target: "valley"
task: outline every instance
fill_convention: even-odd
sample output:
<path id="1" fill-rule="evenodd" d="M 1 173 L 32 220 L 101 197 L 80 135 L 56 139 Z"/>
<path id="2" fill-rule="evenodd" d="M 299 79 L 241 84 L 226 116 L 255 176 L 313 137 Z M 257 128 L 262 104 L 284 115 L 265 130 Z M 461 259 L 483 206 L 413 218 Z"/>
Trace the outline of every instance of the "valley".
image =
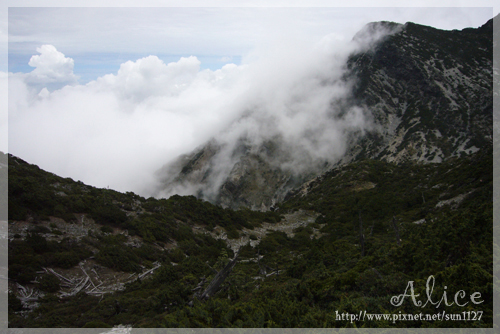
<path id="1" fill-rule="evenodd" d="M 203 145 L 158 170 L 159 183 L 156 195 L 147 198 L 135 193 L 95 187 L 68 177 L 61 177 L 15 155 L 0 153 L 0 171 L 8 181 L 0 184 L 8 196 L 8 213 L 3 213 L 0 229 L 0 246 L 8 250 L 8 263 L 0 263 L 0 291 L 8 301 L 8 326 L 12 328 L 345 328 L 357 327 L 410 328 L 491 328 L 498 311 L 493 309 L 493 296 L 498 283 L 494 281 L 493 200 L 497 198 L 493 175 L 493 86 L 499 77 L 493 71 L 493 19 L 478 28 L 446 31 L 411 23 L 375 22 L 366 26 L 355 39 L 383 28 L 389 31 L 371 47 L 350 55 L 342 73 L 320 87 L 350 87 L 350 92 L 329 101 L 328 118 L 308 119 L 299 139 L 277 130 L 271 118 L 256 106 Z M 417 294 L 426 295 L 425 284 L 431 276 L 435 281 L 434 295 L 441 296 L 447 291 L 465 291 L 481 298 L 481 306 L 441 305 L 394 304 L 411 281 Z M 482 311 L 480 321 L 425 320 L 397 321 L 388 320 L 355 322 L 335 316 L 343 313 L 406 314 L 446 312 L 455 314 Z M 231 133 L 232 129 L 254 116 L 251 131 Z M 301 105 L 301 95 L 291 99 Z"/>
<path id="2" fill-rule="evenodd" d="M 473 324 L 482 327 L 490 327 L 492 318 L 492 148 L 461 158 L 454 158 L 440 164 L 399 165 L 375 160 L 366 160 L 335 168 L 293 192 L 272 212 L 224 209 L 191 197 L 175 196 L 169 199 L 146 199 L 131 193 L 124 194 L 106 189 L 98 189 L 49 173 L 10 155 L 9 266 L 9 327 L 111 327 L 115 326 L 148 327 L 325 327 L 353 326 L 349 321 L 338 322 L 331 310 L 351 310 L 360 303 L 371 312 L 380 313 L 389 308 L 391 296 L 401 293 L 409 280 L 424 281 L 432 274 L 438 282 L 456 290 L 479 291 L 484 300 L 482 321 Z M 197 293 L 204 291 L 232 259 L 235 264 L 212 296 L 206 300 L 198 300 Z M 388 321 L 362 324 L 366 326 L 424 326 L 424 322 L 392 323 Z M 67 195 L 41 206 L 31 199 L 55 198 L 62 187 Z M 471 324 L 451 321 L 432 324 L 450 327 Z M 404 312 L 416 312 L 409 303 L 396 308 Z M 29 193 L 18 190 L 19 184 L 33 185 Z M 108 211 L 101 211 L 97 205 L 104 200 Z M 456 304 L 446 311 L 462 312 Z"/>

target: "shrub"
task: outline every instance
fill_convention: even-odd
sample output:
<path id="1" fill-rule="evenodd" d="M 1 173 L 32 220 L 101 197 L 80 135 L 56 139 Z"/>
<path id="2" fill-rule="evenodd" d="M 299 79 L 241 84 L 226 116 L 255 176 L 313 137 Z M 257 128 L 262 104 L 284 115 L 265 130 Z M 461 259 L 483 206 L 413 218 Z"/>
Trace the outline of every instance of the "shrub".
<path id="1" fill-rule="evenodd" d="M 100 232 L 107 233 L 111 233 L 113 232 L 113 228 L 112 228 L 109 226 L 108 226 L 104 225 L 106 226 L 101 226 L 100 230 L 102 231 Z"/>
<path id="2" fill-rule="evenodd" d="M 8 305 L 9 311 L 17 312 L 22 310 L 23 308 L 21 301 L 16 297 L 14 293 L 10 292 L 8 294 Z"/>
<path id="3" fill-rule="evenodd" d="M 86 323 L 83 327 L 84 328 L 112 328 L 112 326 L 102 321 L 98 320 L 94 321 L 91 321 Z"/>
<path id="4" fill-rule="evenodd" d="M 40 281 L 39 284 L 39 289 L 46 292 L 53 293 L 59 291 L 60 287 L 60 282 L 58 278 L 53 275 L 44 275 Z"/>
<path id="5" fill-rule="evenodd" d="M 103 247 L 95 257 L 96 261 L 105 266 L 112 269 L 124 271 L 129 272 L 136 272 L 140 271 L 140 267 L 138 263 L 141 262 L 139 258 L 129 247 L 121 245 L 111 245 Z"/>
<path id="6" fill-rule="evenodd" d="M 236 229 L 232 228 L 234 229 L 229 229 L 227 233 L 227 237 L 230 239 L 238 239 L 240 236 L 239 232 Z"/>

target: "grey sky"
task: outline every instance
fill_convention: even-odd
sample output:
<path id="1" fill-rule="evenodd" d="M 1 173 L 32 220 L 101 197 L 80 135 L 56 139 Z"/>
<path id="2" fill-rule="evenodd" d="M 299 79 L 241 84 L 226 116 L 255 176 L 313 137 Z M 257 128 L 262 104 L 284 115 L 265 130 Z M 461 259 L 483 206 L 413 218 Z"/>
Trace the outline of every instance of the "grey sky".
<path id="1" fill-rule="evenodd" d="M 492 8 L 383 8 L 379 7 L 355 8 L 332 7 L 328 8 L 209 8 L 178 8 L 174 7 L 152 8 L 148 7 L 136 8 L 50 8 L 10 7 L 9 12 L 9 71 L 29 72 L 32 68 L 26 65 L 32 55 L 36 54 L 36 48 L 44 44 L 54 45 L 59 51 L 75 60 L 75 72 L 85 82 L 98 76 L 116 71 L 121 63 L 154 54 L 166 62 L 176 61 L 182 56 L 196 55 L 200 60 L 202 68 L 219 68 L 230 61 L 239 64 L 252 49 L 262 46 L 281 35 L 302 35 L 306 38 L 319 39 L 331 33 L 338 38 L 351 38 L 365 24 L 372 21 L 388 20 L 403 23 L 410 21 L 443 29 L 461 29 L 467 27 L 476 27 L 486 22 L 493 14 Z"/>

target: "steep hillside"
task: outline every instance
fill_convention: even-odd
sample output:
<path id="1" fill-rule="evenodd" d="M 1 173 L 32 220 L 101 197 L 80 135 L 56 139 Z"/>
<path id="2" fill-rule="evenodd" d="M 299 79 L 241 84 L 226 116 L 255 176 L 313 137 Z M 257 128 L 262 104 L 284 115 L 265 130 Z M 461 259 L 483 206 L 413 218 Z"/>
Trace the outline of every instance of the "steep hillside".
<path id="1" fill-rule="evenodd" d="M 124 194 L 107 189 L 98 189 L 47 172 L 10 155 L 9 268 L 9 327 L 104 327 L 122 325 L 137 327 L 482 327 L 491 327 L 493 314 L 492 249 L 492 146 L 469 156 L 449 159 L 441 164 L 395 164 L 382 161 L 366 160 L 333 169 L 294 192 L 275 212 L 232 211 L 189 197 L 174 196 L 168 199 L 146 199 L 131 193 Z M 431 274 L 436 279 L 435 296 L 441 296 L 445 285 L 450 294 L 463 289 L 468 295 L 479 292 L 482 304 L 465 308 L 456 305 L 416 307 L 408 298 L 400 307 L 391 305 L 391 297 L 404 293 L 409 280 L 415 282 L 415 292 L 425 297 L 425 282 Z M 460 314 L 464 311 L 481 311 L 481 318 L 474 321 L 394 321 L 390 319 L 355 321 L 337 319 L 335 312 L 393 314 L 437 313 Z M 227 275 L 220 282 L 221 272 Z"/>
<path id="2" fill-rule="evenodd" d="M 237 144 L 237 148 L 232 152 L 232 159 L 237 161 L 233 166 L 229 160 L 225 170 L 219 170 L 213 161 L 217 159 L 223 148 L 223 144 L 219 144 L 214 140 L 189 155 L 181 157 L 178 161 L 165 167 L 157 173 L 161 176 L 163 190 L 168 189 L 168 193 L 191 194 L 227 208 L 237 209 L 242 207 L 246 207 L 254 210 L 266 211 L 282 200 L 288 191 L 299 186 L 309 178 L 325 170 L 326 164 L 313 166 L 309 172 L 299 175 L 282 166 L 293 163 L 281 145 L 283 140 L 276 138 L 256 146 L 246 143 L 244 139 Z"/>
<path id="3" fill-rule="evenodd" d="M 369 134 L 342 160 L 347 161 L 363 158 L 374 158 L 389 161 L 399 162 L 408 160 L 430 162 L 440 162 L 450 157 L 474 152 L 492 142 L 493 80 L 493 19 L 479 28 L 449 31 L 444 31 L 411 23 L 404 25 L 399 33 L 390 36 L 367 52 L 353 56 L 348 65 L 354 75 L 359 79 L 354 90 L 354 98 L 357 103 L 367 106 L 371 110 L 379 130 Z"/>
<path id="4" fill-rule="evenodd" d="M 439 163 L 449 158 L 473 153 L 492 143 L 493 79 L 493 19 L 477 29 L 469 28 L 463 30 L 445 31 L 412 23 L 400 24 L 383 22 L 370 24 L 354 38 L 361 39 L 383 29 L 391 32 L 367 50 L 350 56 L 343 80 L 355 83 L 351 93 L 332 102 L 332 118 L 344 122 L 349 110 L 362 109 L 374 123 L 368 131 L 344 130 L 343 135 L 347 140 L 346 145 L 339 150 L 344 155 L 330 155 L 317 160 L 311 159 L 311 154 L 301 154 L 282 136 L 277 136 L 255 143 L 243 137 L 229 144 L 220 143 L 216 137 L 208 144 L 181 158 L 175 163 L 164 167 L 159 173 L 163 183 L 160 192 L 190 194 L 233 209 L 242 207 L 266 211 L 282 201 L 289 191 L 334 166 L 369 158 L 398 163 L 409 161 Z M 341 141 L 332 140 L 332 147 Z M 309 167 L 297 169 L 299 165 Z"/>

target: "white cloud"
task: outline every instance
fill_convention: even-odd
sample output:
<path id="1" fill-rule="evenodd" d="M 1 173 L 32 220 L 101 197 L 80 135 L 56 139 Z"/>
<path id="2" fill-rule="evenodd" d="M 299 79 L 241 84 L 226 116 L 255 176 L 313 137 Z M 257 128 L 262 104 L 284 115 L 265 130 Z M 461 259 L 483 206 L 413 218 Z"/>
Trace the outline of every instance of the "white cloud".
<path id="1" fill-rule="evenodd" d="M 334 32 L 343 38 L 350 38 L 365 24 L 372 21 L 388 20 L 403 23 L 411 21 L 444 29 L 461 29 L 465 27 L 481 25 L 491 18 L 491 9 L 477 5 L 473 8 L 451 8 L 450 4 L 437 8 L 421 8 L 393 6 L 382 6 L 378 8 L 371 3 L 365 8 L 343 8 L 334 3 L 317 8 L 307 5 L 294 8 L 268 5 L 266 1 L 267 8 L 250 6 L 245 8 L 227 7 L 198 8 L 181 6 L 148 8 L 140 8 L 85 7 L 71 8 L 62 6 L 48 7 L 23 7 L 19 5 L 9 7 L 9 55 L 31 55 L 34 47 L 43 44 L 53 44 L 79 61 L 85 61 L 85 54 L 92 53 L 144 54 L 167 55 L 177 55 L 218 56 L 241 56 L 253 48 L 261 39 L 278 31 L 286 32 L 292 35 L 306 35 L 314 39 Z M 466 6 L 462 0 L 460 6 Z"/>
<path id="2" fill-rule="evenodd" d="M 363 130 L 368 126 L 362 110 L 356 109 L 348 110 L 346 116 L 339 117 L 337 108 L 331 108 L 332 101 L 346 97 L 350 88 L 340 80 L 347 55 L 353 50 L 354 45 L 332 38 L 323 39 L 319 44 L 305 39 L 288 39 L 278 34 L 270 38 L 247 59 L 244 65 L 227 64 L 218 70 L 200 70 L 200 61 L 195 57 L 182 57 L 176 62 L 166 64 L 155 55 L 123 63 L 116 74 L 107 74 L 85 85 L 74 84 L 51 90 L 39 85 L 74 80 L 73 61 L 52 46 L 45 45 L 37 49 L 40 55 L 31 57 L 30 64 L 36 68 L 28 74 L 14 73 L 9 74 L 9 152 L 52 172 L 101 187 L 109 186 L 120 191 L 134 191 L 146 195 L 152 194 L 158 181 L 155 177 L 155 171 L 165 164 L 205 143 L 213 137 L 227 146 L 226 155 L 221 154 L 218 160 L 219 182 L 231 166 L 230 149 L 241 137 L 255 144 L 280 135 L 288 154 L 287 161 L 292 169 L 306 168 L 320 159 L 335 159 L 342 154 L 345 144 L 345 132 Z"/>
<path id="3" fill-rule="evenodd" d="M 365 43 L 340 41 L 334 38 L 326 38 L 317 43 L 301 39 L 288 40 L 282 36 L 275 36 L 246 59 L 247 66 L 241 75 L 248 84 L 238 99 L 235 111 L 238 116 L 231 123 L 215 136 L 215 143 L 221 148 L 210 162 L 210 173 L 204 175 L 204 182 L 185 180 L 180 184 L 175 181 L 179 171 L 179 164 L 175 162 L 163 169 L 161 175 L 167 188 L 159 190 L 159 195 L 167 197 L 175 193 L 186 194 L 196 194 L 200 191 L 206 199 L 212 200 L 238 160 L 242 141 L 252 149 L 258 149 L 263 142 L 272 141 L 276 149 L 271 157 L 261 156 L 270 164 L 297 174 L 308 173 L 321 170 L 326 164 L 335 162 L 344 154 L 347 144 L 348 136 L 359 135 L 371 128 L 371 120 L 368 111 L 358 107 L 349 106 L 346 102 L 350 96 L 351 89 L 350 82 L 345 82 L 342 78 L 345 73 L 345 63 L 350 53 L 366 47 L 375 39 L 384 35 L 376 33 L 365 39 Z"/>
<path id="4" fill-rule="evenodd" d="M 167 65 L 156 56 L 148 56 L 148 57 L 140 59 L 135 62 L 129 61 L 121 65 L 117 75 L 110 74 L 99 78 L 95 83 L 90 84 L 104 90 L 109 89 L 114 91 L 120 99 L 129 100 L 136 102 L 141 102 L 147 98 L 161 96 L 172 96 L 177 95 L 188 87 L 192 83 L 199 71 L 200 63 L 196 57 L 181 58 L 178 62 L 174 62 Z"/>
<path id="5" fill-rule="evenodd" d="M 39 55 L 33 55 L 28 64 L 35 69 L 27 75 L 26 80 L 28 83 L 35 84 L 46 84 L 57 83 L 72 84 L 77 82 L 77 78 L 73 72 L 74 64 L 73 59 L 64 56 L 64 54 L 56 50 L 56 48 L 52 45 L 43 45 L 35 50 L 41 54 Z"/>
<path id="6" fill-rule="evenodd" d="M 1 99 L 0 106 L 0 151 L 4 152 L 8 152 L 8 114 L 7 110 L 8 106 L 7 107 L 8 87 L 8 77 L 7 73 L 0 71 L 0 101 Z"/>
<path id="7" fill-rule="evenodd" d="M 279 9 L 171 9 L 155 10 L 118 9 L 119 16 L 111 15 L 115 9 L 31 9 L 14 8 L 9 14 L 9 31 L 14 52 L 37 41 L 44 41 L 29 62 L 35 69 L 28 74 L 9 73 L 9 152 L 56 174 L 72 177 L 93 185 L 149 195 L 156 182 L 154 172 L 166 163 L 204 143 L 214 136 L 228 145 L 227 152 L 243 134 L 255 144 L 279 134 L 287 144 L 290 161 L 307 161 L 328 157 L 333 159 L 343 152 L 345 144 L 345 132 L 362 131 L 370 127 L 365 111 L 357 108 L 349 109 L 345 117 L 339 117 L 339 110 L 331 108 L 333 102 L 349 93 L 349 86 L 339 82 L 347 53 L 352 50 L 344 33 L 334 34 L 331 23 L 342 17 L 344 11 L 307 9 L 308 16 L 301 17 L 302 9 L 295 10 L 289 19 L 281 19 Z M 167 64 L 155 55 L 124 62 L 116 73 L 104 75 L 85 85 L 77 84 L 73 59 L 66 56 L 49 43 L 57 40 L 67 50 L 104 52 L 108 51 L 127 52 L 132 48 L 157 52 L 167 49 L 186 55 L 204 51 L 217 55 L 243 55 L 243 65 L 227 64 L 219 70 L 201 70 L 198 57 L 188 56 Z M 223 174 L 231 159 L 221 154 L 218 166 Z M 361 25 L 361 16 L 354 11 L 348 12 L 356 17 L 356 24 L 349 25 L 350 29 Z M 72 26 L 68 34 L 61 33 L 59 26 Z M 294 34 L 301 29 L 316 31 L 308 38 L 308 33 Z M 255 13 L 266 13 L 258 20 L 253 20 Z M 163 22 L 174 22 L 166 30 Z M 253 52 L 247 52 L 251 46 L 256 46 Z M 300 168 L 300 163 L 289 167 Z"/>
<path id="8" fill-rule="evenodd" d="M 232 61 L 232 57 L 226 56 L 224 56 L 220 58 L 219 61 L 222 62 L 227 63 Z"/>
<path id="9" fill-rule="evenodd" d="M 200 70 L 198 58 L 194 57 L 182 58 L 176 62 L 165 64 L 155 55 L 124 63 L 116 74 L 108 74 L 85 85 L 69 85 L 51 92 L 47 88 L 33 89 L 32 77 L 40 75 L 41 64 L 71 64 L 63 54 L 51 48 L 48 53 L 57 56 L 58 61 L 47 61 L 43 58 L 32 58 L 32 63 L 38 66 L 29 74 L 9 73 L 9 151 L 56 174 L 72 177 L 100 187 L 108 186 L 123 191 L 133 190 L 145 194 L 155 181 L 154 173 L 161 165 L 180 154 L 190 150 L 209 138 L 234 116 L 235 109 L 230 106 L 236 96 L 241 96 L 240 73 L 244 67 L 228 64 L 218 71 Z"/>

